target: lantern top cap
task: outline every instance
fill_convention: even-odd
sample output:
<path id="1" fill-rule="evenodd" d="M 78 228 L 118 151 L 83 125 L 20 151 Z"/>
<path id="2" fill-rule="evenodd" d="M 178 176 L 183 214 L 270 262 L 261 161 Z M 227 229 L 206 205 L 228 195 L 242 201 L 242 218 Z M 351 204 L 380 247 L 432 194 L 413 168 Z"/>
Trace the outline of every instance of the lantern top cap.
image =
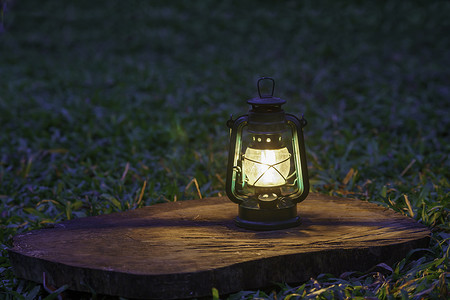
<path id="1" fill-rule="evenodd" d="M 262 77 L 258 79 L 257 84 L 257 88 L 259 97 L 250 99 L 246 102 L 249 104 L 253 106 L 280 106 L 286 103 L 284 99 L 273 97 L 274 90 L 275 86 L 275 82 L 273 78 L 269 77 Z M 272 87 L 271 94 L 269 95 L 262 95 L 261 93 L 260 82 L 264 80 L 271 80 L 272 82 Z"/>

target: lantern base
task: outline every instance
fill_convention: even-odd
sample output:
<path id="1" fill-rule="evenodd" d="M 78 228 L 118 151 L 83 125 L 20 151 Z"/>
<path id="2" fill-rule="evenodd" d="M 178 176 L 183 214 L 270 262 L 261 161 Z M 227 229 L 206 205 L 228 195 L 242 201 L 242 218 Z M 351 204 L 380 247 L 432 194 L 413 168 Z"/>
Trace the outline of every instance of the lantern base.
<path id="1" fill-rule="evenodd" d="M 284 229 L 293 227 L 297 226 L 301 223 L 300 218 L 297 214 L 297 210 L 295 205 L 291 207 L 280 209 L 257 209 L 249 208 L 239 205 L 239 216 L 235 218 L 235 222 L 237 226 L 248 229 L 255 230 L 273 230 Z"/>

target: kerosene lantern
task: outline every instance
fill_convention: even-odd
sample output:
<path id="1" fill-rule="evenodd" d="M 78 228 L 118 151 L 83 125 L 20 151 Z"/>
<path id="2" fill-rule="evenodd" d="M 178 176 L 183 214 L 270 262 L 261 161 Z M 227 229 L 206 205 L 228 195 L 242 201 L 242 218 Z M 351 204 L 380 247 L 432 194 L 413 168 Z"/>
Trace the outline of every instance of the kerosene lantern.
<path id="1" fill-rule="evenodd" d="M 246 101 L 252 106 L 247 115 L 241 116 L 234 120 L 230 119 L 227 124 L 231 131 L 226 183 L 226 192 L 230 200 L 239 204 L 239 213 L 235 220 L 237 225 L 244 228 L 256 230 L 272 230 L 292 227 L 300 224 L 300 219 L 297 213 L 297 204 L 306 198 L 309 191 L 309 184 L 303 134 L 303 128 L 307 122 L 303 117 L 300 119 L 291 114 L 285 113 L 281 106 L 287 101 L 273 96 L 275 85 L 274 79 L 267 77 L 262 77 L 257 82 L 258 97 Z M 263 81 L 272 81 L 271 95 L 261 95 L 261 85 Z"/>

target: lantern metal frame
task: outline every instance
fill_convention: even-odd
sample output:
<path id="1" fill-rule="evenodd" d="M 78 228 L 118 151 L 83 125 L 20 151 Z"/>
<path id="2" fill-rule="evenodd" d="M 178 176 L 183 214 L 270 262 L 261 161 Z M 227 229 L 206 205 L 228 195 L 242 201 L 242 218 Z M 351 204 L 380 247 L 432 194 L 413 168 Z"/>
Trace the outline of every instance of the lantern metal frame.
<path id="1" fill-rule="evenodd" d="M 230 129 L 230 140 L 226 184 L 226 192 L 229 199 L 239 205 L 239 213 L 235 220 L 237 225 L 244 228 L 256 230 L 269 230 L 289 228 L 300 224 L 300 219 L 297 213 L 297 204 L 305 199 L 309 191 L 309 183 L 303 133 L 303 129 L 307 123 L 303 116 L 300 120 L 294 115 L 286 113 L 281 107 L 286 101 L 282 99 L 273 97 L 275 82 L 271 77 L 261 77 L 257 83 L 259 98 L 254 98 L 247 101 L 252 107 L 248 113 L 237 118 L 228 120 L 227 125 Z M 271 141 L 275 137 L 279 137 L 280 143 L 271 143 L 272 146 L 257 146 L 269 150 L 288 146 L 290 155 L 287 159 L 293 164 L 293 170 L 285 177 L 275 166 L 285 161 L 278 161 L 273 164 L 252 160 L 257 164 L 265 164 L 268 168 L 259 177 L 249 189 L 257 192 L 246 194 L 238 189 L 237 184 L 246 185 L 242 168 L 243 161 L 247 159 L 243 153 L 243 137 L 243 133 L 246 129 L 253 134 L 253 138 L 258 137 L 267 138 Z M 270 169 L 276 170 L 285 180 L 290 179 L 298 186 L 290 187 L 297 191 L 283 196 L 281 192 L 272 193 L 288 187 L 286 182 L 284 185 L 266 187 L 256 186 L 256 182 Z M 261 95 L 260 82 L 264 80 L 272 80 L 272 91 L 270 95 Z M 290 136 L 289 141 L 282 141 L 282 134 Z"/>

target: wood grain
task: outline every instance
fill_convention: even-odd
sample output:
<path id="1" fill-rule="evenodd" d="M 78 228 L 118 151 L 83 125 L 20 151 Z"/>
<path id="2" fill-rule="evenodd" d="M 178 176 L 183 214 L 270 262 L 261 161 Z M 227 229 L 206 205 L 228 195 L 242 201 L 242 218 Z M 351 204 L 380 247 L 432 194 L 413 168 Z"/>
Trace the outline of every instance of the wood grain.
<path id="1" fill-rule="evenodd" d="M 299 227 L 274 231 L 250 231 L 235 226 L 233 220 L 237 213 L 237 205 L 223 197 L 160 204 L 131 211 L 78 219 L 57 224 L 52 228 L 37 230 L 16 236 L 9 254 L 16 276 L 42 283 L 42 273 L 46 273 L 49 283 L 55 286 L 69 285 L 70 289 L 88 292 L 92 289 L 101 294 L 114 295 L 132 298 L 157 298 L 161 299 L 209 296 L 214 286 L 223 294 L 249 289 L 261 288 L 277 282 L 298 283 L 324 272 L 338 274 L 352 270 L 365 270 L 381 262 L 390 264 L 403 258 L 409 250 L 428 246 L 430 231 L 411 219 L 374 204 L 358 200 L 311 194 L 298 208 L 302 223 Z"/>

